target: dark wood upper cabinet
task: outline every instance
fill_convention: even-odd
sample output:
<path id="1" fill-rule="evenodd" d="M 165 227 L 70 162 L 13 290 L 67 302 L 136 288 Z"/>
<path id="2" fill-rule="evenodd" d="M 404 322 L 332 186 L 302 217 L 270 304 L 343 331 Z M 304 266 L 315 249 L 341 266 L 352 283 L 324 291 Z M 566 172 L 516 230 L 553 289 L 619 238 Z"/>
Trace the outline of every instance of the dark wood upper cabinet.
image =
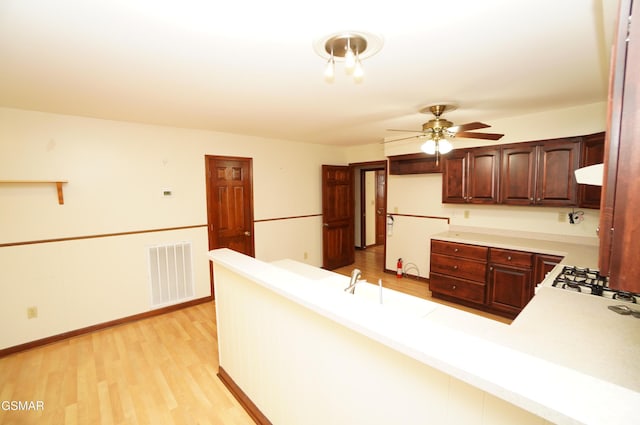
<path id="1" fill-rule="evenodd" d="M 468 202 L 478 204 L 494 204 L 498 202 L 499 188 L 500 158 L 500 148 L 479 148 L 468 151 L 468 162 L 469 166 L 467 188 Z"/>
<path id="2" fill-rule="evenodd" d="M 599 265 L 601 272 L 609 276 L 612 288 L 640 294 L 640 260 L 640 221 L 637 211 L 640 206 L 640 186 L 638 176 L 640 156 L 640 47 L 638 37 L 628 37 L 630 33 L 636 35 L 640 34 L 640 19 L 630 19 L 632 3 L 630 0 L 621 0 L 616 39 L 614 46 L 610 85 L 607 130 L 605 142 L 604 180 L 602 190 L 602 206 L 600 218 L 600 246 Z"/>
<path id="3" fill-rule="evenodd" d="M 501 202 L 504 204 L 517 205 L 532 205 L 535 200 L 536 154 L 537 154 L 537 147 L 533 145 L 524 143 L 517 145 L 513 145 L 503 148 L 502 153 L 502 168 L 500 177 L 501 183 Z"/>
<path id="4" fill-rule="evenodd" d="M 467 203 L 467 189 L 466 185 L 467 181 L 468 161 L 466 150 L 454 150 L 442 159 L 443 182 L 442 191 L 442 203 Z"/>
<path id="5" fill-rule="evenodd" d="M 573 172 L 580 167 L 580 137 L 563 139 L 559 141 L 553 140 L 544 142 L 538 146 L 538 157 L 535 200 L 535 205 L 558 206 L 577 206 L 577 183 Z"/>
<path id="6" fill-rule="evenodd" d="M 583 136 L 582 146 L 581 161 L 580 167 L 603 163 L 604 159 L 604 149 L 605 133 L 601 132 L 591 135 Z M 601 187 L 597 186 L 580 184 L 578 187 L 578 207 L 585 208 L 599 209 L 601 198 Z"/>
<path id="7" fill-rule="evenodd" d="M 441 173 L 442 171 L 442 160 L 436 160 L 435 156 L 422 153 L 417 153 L 415 154 L 411 154 L 391 156 L 389 158 L 389 174 L 394 175 L 418 174 Z"/>
<path id="8" fill-rule="evenodd" d="M 577 206 L 577 185 L 573 172 L 579 167 L 580 159 L 580 137 L 572 138 L 555 139 L 504 146 L 502 150 L 502 167 L 500 182 L 502 188 L 501 203 L 513 205 L 570 206 Z"/>
<path id="9" fill-rule="evenodd" d="M 443 167 L 443 190 L 442 195 L 443 203 L 462 203 L 485 204 L 494 204 L 498 202 L 498 189 L 500 154 L 500 149 L 496 147 L 482 148 L 459 150 L 455 150 L 442 159 Z"/>

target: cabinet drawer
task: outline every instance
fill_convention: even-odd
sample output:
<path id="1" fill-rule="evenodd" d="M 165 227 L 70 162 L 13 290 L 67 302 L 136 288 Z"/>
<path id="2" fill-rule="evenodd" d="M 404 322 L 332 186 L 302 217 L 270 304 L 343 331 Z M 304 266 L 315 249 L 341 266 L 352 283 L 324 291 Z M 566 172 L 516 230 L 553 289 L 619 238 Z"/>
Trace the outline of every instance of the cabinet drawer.
<path id="1" fill-rule="evenodd" d="M 529 268 L 533 267 L 533 260 L 534 254 L 527 252 L 506 250 L 495 248 L 491 248 L 489 252 L 489 262 L 491 263 Z"/>
<path id="2" fill-rule="evenodd" d="M 478 260 L 482 261 L 486 261 L 488 248 L 482 246 L 472 245 L 450 242 L 435 240 L 431 240 L 431 252 Z"/>
<path id="3" fill-rule="evenodd" d="M 481 304 L 485 303 L 485 285 L 480 283 L 453 278 L 435 273 L 430 273 L 429 287 L 432 292 L 447 295 Z"/>
<path id="4" fill-rule="evenodd" d="M 486 263 L 467 259 L 434 253 L 432 253 L 431 260 L 430 271 L 447 275 L 471 280 L 484 283 L 486 280 L 486 271 L 487 267 Z"/>

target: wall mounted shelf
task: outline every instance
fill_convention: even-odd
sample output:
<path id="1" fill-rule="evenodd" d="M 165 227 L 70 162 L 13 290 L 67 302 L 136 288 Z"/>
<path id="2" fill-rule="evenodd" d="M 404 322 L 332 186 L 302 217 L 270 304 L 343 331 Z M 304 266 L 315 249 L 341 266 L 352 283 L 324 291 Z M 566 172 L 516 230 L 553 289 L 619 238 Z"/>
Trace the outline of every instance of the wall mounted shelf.
<path id="1" fill-rule="evenodd" d="M 59 206 L 64 204 L 63 190 L 62 185 L 69 182 L 65 180 L 0 180 L 0 184 L 55 184 L 57 190 L 58 200 Z"/>

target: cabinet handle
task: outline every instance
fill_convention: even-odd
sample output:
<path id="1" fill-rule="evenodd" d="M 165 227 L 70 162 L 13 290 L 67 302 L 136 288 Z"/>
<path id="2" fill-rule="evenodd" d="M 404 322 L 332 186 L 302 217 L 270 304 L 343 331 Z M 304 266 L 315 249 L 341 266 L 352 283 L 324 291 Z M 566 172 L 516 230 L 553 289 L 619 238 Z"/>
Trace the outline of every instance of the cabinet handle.
<path id="1" fill-rule="evenodd" d="M 459 250 L 458 248 L 455 248 L 454 251 L 455 252 L 457 253 Z"/>
<path id="2" fill-rule="evenodd" d="M 599 235 L 600 227 L 598 226 L 596 229 L 596 235 L 600 236 Z"/>
<path id="3" fill-rule="evenodd" d="M 541 198 L 537 198 L 537 201 L 540 202 L 541 200 Z"/>
<path id="4" fill-rule="evenodd" d="M 534 198 L 532 197 L 531 196 L 530 201 L 534 201 Z"/>
<path id="5" fill-rule="evenodd" d="M 453 285 L 452 288 L 452 290 L 455 290 L 456 289 L 456 285 Z"/>
<path id="6" fill-rule="evenodd" d="M 456 265 L 454 265 L 453 268 L 453 270 L 458 270 L 458 266 Z"/>
<path id="7" fill-rule="evenodd" d="M 507 258 L 508 261 L 511 261 L 512 259 L 511 255 L 510 257 L 509 255 Z"/>

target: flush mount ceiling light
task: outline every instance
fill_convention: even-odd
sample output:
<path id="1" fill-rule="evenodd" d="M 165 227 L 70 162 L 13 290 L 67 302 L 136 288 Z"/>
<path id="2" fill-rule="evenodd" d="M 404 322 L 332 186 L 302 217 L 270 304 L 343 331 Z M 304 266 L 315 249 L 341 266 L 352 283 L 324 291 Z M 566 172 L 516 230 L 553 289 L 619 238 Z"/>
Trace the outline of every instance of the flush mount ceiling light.
<path id="1" fill-rule="evenodd" d="M 355 82 L 361 82 L 363 78 L 364 73 L 361 61 L 377 53 L 382 48 L 382 38 L 371 34 L 350 31 L 332 34 L 319 40 L 314 43 L 314 48 L 319 55 L 327 59 L 327 62 L 324 75 L 327 82 L 333 82 L 335 78 L 335 61 L 344 61 L 345 72 L 349 75 L 352 75 Z"/>

